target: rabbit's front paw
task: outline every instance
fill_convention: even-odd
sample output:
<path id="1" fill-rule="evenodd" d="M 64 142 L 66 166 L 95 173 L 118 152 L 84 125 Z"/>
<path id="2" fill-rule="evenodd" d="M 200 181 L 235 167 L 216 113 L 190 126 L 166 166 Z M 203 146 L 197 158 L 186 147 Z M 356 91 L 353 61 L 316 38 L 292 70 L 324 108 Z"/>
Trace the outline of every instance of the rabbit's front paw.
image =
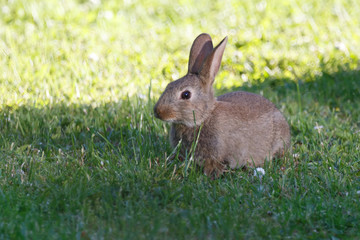
<path id="1" fill-rule="evenodd" d="M 224 163 L 223 165 L 222 163 L 212 160 L 208 159 L 210 160 L 206 160 L 204 164 L 204 171 L 205 175 L 211 178 L 211 179 L 215 179 L 220 177 L 223 173 L 225 169 Z"/>

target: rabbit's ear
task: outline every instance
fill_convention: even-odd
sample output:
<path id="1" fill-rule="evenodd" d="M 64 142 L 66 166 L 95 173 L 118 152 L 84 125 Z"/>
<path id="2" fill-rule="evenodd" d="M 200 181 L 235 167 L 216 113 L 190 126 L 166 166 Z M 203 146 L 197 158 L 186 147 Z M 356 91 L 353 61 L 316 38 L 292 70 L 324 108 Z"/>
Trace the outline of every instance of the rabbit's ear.
<path id="1" fill-rule="evenodd" d="M 202 33 L 195 39 L 192 45 L 190 53 L 188 69 L 188 73 L 199 73 L 200 69 L 203 64 L 206 57 L 210 55 L 213 50 L 213 46 L 211 38 L 209 34 L 203 33 Z"/>
<path id="2" fill-rule="evenodd" d="M 200 71 L 200 75 L 204 77 L 204 81 L 206 81 L 206 84 L 212 84 L 214 81 L 216 75 L 220 67 L 222 58 L 225 48 L 227 41 L 227 37 L 225 37 L 214 49 L 211 54 L 207 57 Z"/>

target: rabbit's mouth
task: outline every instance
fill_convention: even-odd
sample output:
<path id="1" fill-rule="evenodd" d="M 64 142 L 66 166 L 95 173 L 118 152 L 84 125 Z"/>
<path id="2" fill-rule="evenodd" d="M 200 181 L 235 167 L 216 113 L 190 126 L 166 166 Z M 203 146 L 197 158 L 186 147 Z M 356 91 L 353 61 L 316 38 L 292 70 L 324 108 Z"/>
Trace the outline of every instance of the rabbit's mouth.
<path id="1" fill-rule="evenodd" d="M 176 123 L 178 121 L 174 118 L 157 118 L 159 119 L 166 122 L 172 123 Z"/>
<path id="2" fill-rule="evenodd" d="M 194 127 L 195 125 L 194 120 L 192 120 L 186 121 L 177 119 L 176 115 L 174 113 L 170 112 L 160 113 L 156 111 L 154 111 L 154 116 L 159 119 L 166 122 L 174 124 L 180 124 L 184 125 L 188 127 Z"/>

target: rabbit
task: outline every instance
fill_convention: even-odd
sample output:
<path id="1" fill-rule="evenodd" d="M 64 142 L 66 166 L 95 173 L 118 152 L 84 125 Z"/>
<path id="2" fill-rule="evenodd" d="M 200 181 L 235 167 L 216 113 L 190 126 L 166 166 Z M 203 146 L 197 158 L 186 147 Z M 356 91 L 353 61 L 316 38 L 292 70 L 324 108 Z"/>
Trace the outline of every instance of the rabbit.
<path id="1" fill-rule="evenodd" d="M 194 155 L 195 162 L 201 167 L 206 175 L 216 178 L 222 175 L 227 168 L 253 167 L 262 166 L 267 158 L 270 162 L 273 158 L 283 156 L 290 147 L 290 128 L 285 118 L 272 102 L 259 95 L 242 91 L 231 92 L 215 98 L 212 86 L 216 75 L 219 70 L 227 40 L 226 36 L 214 49 L 210 35 L 203 33 L 194 40 L 190 52 L 187 75 L 168 84 L 154 107 L 154 116 L 161 120 L 172 123 L 170 131 L 170 143 L 175 148 L 181 139 L 180 154 L 184 155 L 189 153 L 193 143 L 199 134 Z"/>

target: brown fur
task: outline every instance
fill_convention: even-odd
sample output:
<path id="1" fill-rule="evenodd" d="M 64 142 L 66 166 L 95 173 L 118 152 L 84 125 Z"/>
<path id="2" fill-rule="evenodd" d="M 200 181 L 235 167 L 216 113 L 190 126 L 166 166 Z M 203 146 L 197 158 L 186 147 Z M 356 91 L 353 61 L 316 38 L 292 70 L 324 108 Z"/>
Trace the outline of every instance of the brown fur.
<path id="1" fill-rule="evenodd" d="M 274 156 L 281 157 L 290 145 L 290 132 L 288 123 L 275 105 L 263 97 L 252 93 L 244 92 L 233 92 L 222 95 L 216 98 L 214 97 L 212 85 L 216 74 L 219 69 L 223 52 L 226 44 L 227 37 L 214 49 L 209 48 L 211 39 L 208 34 L 202 34 L 194 41 L 190 55 L 188 74 L 182 78 L 171 83 L 167 87 L 154 108 L 155 116 L 165 121 L 172 122 L 170 137 L 171 145 L 175 147 L 181 138 L 182 142 L 181 154 L 188 154 L 201 125 L 203 125 L 195 153 L 195 159 L 198 165 L 203 166 L 205 174 L 217 177 L 222 174 L 226 166 L 233 168 L 248 166 L 261 166 L 266 159 L 271 160 Z M 186 90 L 192 93 L 190 99 L 181 99 L 181 93 Z"/>

